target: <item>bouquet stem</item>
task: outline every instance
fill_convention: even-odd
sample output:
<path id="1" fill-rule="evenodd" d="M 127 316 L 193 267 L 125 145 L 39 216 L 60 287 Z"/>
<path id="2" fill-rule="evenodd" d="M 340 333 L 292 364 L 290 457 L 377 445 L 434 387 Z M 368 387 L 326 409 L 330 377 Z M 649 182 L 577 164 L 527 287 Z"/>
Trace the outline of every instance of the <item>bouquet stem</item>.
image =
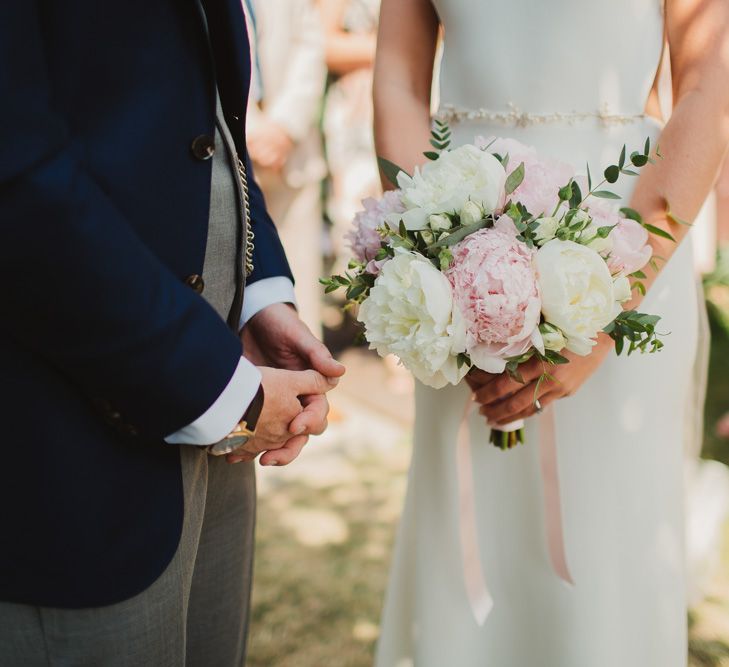
<path id="1" fill-rule="evenodd" d="M 524 424 L 522 420 L 509 424 L 499 429 L 491 429 L 490 441 L 493 445 L 502 450 L 508 450 L 513 448 L 520 444 L 524 444 Z"/>

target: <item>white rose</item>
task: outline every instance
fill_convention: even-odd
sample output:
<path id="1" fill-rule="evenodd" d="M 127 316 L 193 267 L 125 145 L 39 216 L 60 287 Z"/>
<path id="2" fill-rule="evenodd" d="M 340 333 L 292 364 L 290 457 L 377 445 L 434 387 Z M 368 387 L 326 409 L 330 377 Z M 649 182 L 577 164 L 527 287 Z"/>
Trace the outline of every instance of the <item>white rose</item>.
<path id="1" fill-rule="evenodd" d="M 604 259 L 592 249 L 574 242 L 555 239 L 544 245 L 536 254 L 536 264 L 542 299 L 542 311 L 546 320 L 561 330 L 565 336 L 567 349 L 578 355 L 588 355 L 595 343 L 594 339 L 601 330 L 610 323 L 621 310 L 616 298 L 612 277 Z"/>
<path id="2" fill-rule="evenodd" d="M 632 291 L 629 279 L 623 275 L 619 275 L 614 282 L 614 289 L 616 301 L 623 303 L 629 301 L 632 297 Z"/>
<path id="3" fill-rule="evenodd" d="M 545 349 L 557 352 L 561 351 L 565 347 L 566 343 L 565 337 L 559 329 L 547 323 L 544 323 L 538 328 L 542 336 L 543 344 Z"/>
<path id="4" fill-rule="evenodd" d="M 553 239 L 560 224 L 560 222 L 557 218 L 549 216 L 551 217 L 541 217 L 535 222 L 539 223 L 535 236 L 536 245 L 541 245 Z"/>
<path id="5" fill-rule="evenodd" d="M 462 225 L 469 225 L 481 221 L 484 217 L 483 209 L 473 201 L 469 200 L 465 204 L 461 210 L 460 215 L 460 221 Z"/>
<path id="6" fill-rule="evenodd" d="M 452 226 L 452 221 L 446 215 L 440 214 L 435 214 L 430 216 L 429 217 L 429 224 L 430 228 L 434 231 L 441 231 L 450 229 Z"/>
<path id="7" fill-rule="evenodd" d="M 426 259 L 413 253 L 400 252 L 384 265 L 370 293 L 360 308 L 358 319 L 365 325 L 365 335 L 371 346 L 382 356 L 392 353 L 399 357 L 402 362 L 421 382 L 438 389 L 449 383 L 457 384 L 469 370 L 466 365 L 458 368 L 457 355 L 466 349 L 466 325 L 458 308 L 454 305 L 451 286 L 447 278 Z"/>
<path id="8" fill-rule="evenodd" d="M 461 211 L 469 200 L 480 206 L 484 216 L 493 213 L 503 197 L 506 175 L 501 164 L 493 155 L 467 143 L 451 151 L 443 151 L 437 159 L 416 170 L 412 177 L 401 171 L 398 176 L 398 184 L 402 191 L 402 200 L 407 210 L 404 214 L 398 214 L 408 230 L 419 230 L 426 227 L 430 216 L 434 214 Z"/>

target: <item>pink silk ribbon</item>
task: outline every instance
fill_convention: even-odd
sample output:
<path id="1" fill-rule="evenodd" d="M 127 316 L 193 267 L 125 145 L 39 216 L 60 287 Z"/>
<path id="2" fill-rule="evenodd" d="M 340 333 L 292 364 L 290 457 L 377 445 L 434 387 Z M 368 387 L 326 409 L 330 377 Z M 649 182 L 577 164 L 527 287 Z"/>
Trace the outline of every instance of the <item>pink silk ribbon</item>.
<path id="1" fill-rule="evenodd" d="M 493 607 L 493 600 L 486 584 L 478 542 L 478 537 L 471 451 L 471 441 L 468 420 L 475 403 L 470 396 L 458 429 L 456 462 L 459 496 L 459 527 L 464 583 L 473 615 L 478 625 L 482 627 Z M 554 411 L 549 405 L 539 417 L 540 440 L 539 444 L 547 543 L 549 556 L 552 567 L 557 576 L 570 585 L 574 584 L 567 562 L 564 539 L 558 471 Z"/>

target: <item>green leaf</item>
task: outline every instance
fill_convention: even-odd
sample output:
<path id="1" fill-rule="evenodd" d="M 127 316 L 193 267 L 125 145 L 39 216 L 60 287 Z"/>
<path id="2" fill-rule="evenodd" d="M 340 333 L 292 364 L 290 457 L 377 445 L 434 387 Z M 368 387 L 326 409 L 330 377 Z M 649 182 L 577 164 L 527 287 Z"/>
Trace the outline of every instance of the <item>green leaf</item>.
<path id="1" fill-rule="evenodd" d="M 377 160 L 379 167 L 385 177 L 393 186 L 398 187 L 397 177 L 400 172 L 407 173 L 406 171 L 392 162 L 382 157 L 378 157 Z"/>
<path id="2" fill-rule="evenodd" d="M 589 166 L 589 163 L 586 163 L 587 176 L 588 184 L 588 190 L 591 191 L 592 189 L 592 179 Z"/>
<path id="3" fill-rule="evenodd" d="M 569 201 L 569 204 L 572 209 L 578 208 L 583 199 L 583 196 L 580 188 L 576 180 L 573 184 L 573 192 L 572 196 Z"/>
<path id="4" fill-rule="evenodd" d="M 461 241 L 471 234 L 484 228 L 492 226 L 493 222 L 491 219 L 484 219 L 474 223 L 457 228 L 449 234 L 442 237 L 437 241 L 429 246 L 427 250 L 432 251 L 436 249 L 453 246 Z"/>
<path id="5" fill-rule="evenodd" d="M 675 238 L 668 232 L 660 228 L 655 226 L 648 223 L 643 223 L 644 228 L 654 235 L 670 240 L 675 242 Z"/>
<path id="6" fill-rule="evenodd" d="M 508 177 L 506 180 L 505 189 L 506 194 L 509 195 L 515 191 L 523 181 L 525 173 L 525 166 L 523 161 Z"/>
<path id="7" fill-rule="evenodd" d="M 638 176 L 639 174 L 635 171 L 627 168 L 623 168 L 622 170 L 621 168 L 621 174 L 632 176 Z"/>
<path id="8" fill-rule="evenodd" d="M 595 197 L 607 199 L 620 200 L 621 198 L 620 196 L 610 191 L 604 190 L 599 190 L 601 191 L 596 191 L 592 193 Z"/>
<path id="9" fill-rule="evenodd" d="M 624 144 L 621 152 L 618 165 L 619 169 L 623 168 L 625 164 L 626 154 L 626 145 Z"/>
<path id="10" fill-rule="evenodd" d="M 650 137 L 647 137 L 645 142 L 644 149 L 644 155 L 647 156 L 650 154 Z"/>
<path id="11" fill-rule="evenodd" d="M 605 169 L 604 174 L 605 179 L 611 184 L 616 182 L 619 178 L 620 172 L 620 168 L 616 165 L 611 165 Z"/>
<path id="12" fill-rule="evenodd" d="M 597 231 L 597 236 L 603 239 L 607 238 L 616 225 L 610 225 L 608 226 L 599 227 Z"/>
<path id="13" fill-rule="evenodd" d="M 642 167 L 646 165 L 649 159 L 647 155 L 642 155 L 634 151 L 631 155 L 631 163 L 636 167 Z"/>
<path id="14" fill-rule="evenodd" d="M 466 365 L 471 366 L 472 364 L 470 357 L 464 353 L 459 353 L 457 356 L 457 366 L 459 369 Z"/>
<path id="15" fill-rule="evenodd" d="M 630 274 L 630 278 L 631 277 L 639 279 L 647 279 L 647 278 L 646 274 L 642 271 L 638 270 Z"/>
<path id="16" fill-rule="evenodd" d="M 428 151 L 424 153 L 425 157 L 430 160 L 433 161 L 437 160 L 440 156 L 438 152 Z"/>
<path id="17" fill-rule="evenodd" d="M 568 359 L 557 352 L 553 350 L 546 350 L 545 356 L 549 363 L 556 365 L 560 365 L 569 363 Z"/>
<path id="18" fill-rule="evenodd" d="M 620 212 L 625 218 L 633 220 L 641 224 L 644 222 L 640 213 L 634 209 L 627 207 L 621 207 L 619 210 Z"/>

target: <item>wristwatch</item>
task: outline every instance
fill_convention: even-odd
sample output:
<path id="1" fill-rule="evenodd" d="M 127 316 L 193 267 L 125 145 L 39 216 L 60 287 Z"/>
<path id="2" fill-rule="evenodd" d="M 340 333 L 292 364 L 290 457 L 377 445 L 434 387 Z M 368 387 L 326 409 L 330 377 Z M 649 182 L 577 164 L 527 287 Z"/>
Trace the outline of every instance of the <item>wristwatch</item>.
<path id="1" fill-rule="evenodd" d="M 218 456 L 225 455 L 241 447 L 255 436 L 257 423 L 262 411 L 265 398 L 262 384 L 242 417 L 242 418 L 231 432 L 220 441 L 208 446 L 208 452 L 213 455 Z"/>

